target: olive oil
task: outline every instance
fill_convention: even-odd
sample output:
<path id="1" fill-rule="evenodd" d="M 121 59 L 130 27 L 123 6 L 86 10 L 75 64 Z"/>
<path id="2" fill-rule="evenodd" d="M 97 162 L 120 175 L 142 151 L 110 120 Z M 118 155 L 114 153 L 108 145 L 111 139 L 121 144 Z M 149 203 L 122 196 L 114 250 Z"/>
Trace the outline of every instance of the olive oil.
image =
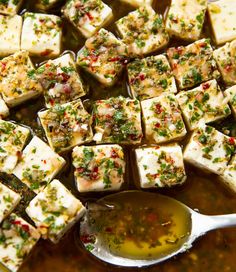
<path id="1" fill-rule="evenodd" d="M 89 250 L 93 250 L 93 244 L 104 248 L 114 255 L 121 257 L 140 260 L 153 259 L 160 258 L 170 254 L 178 250 L 186 242 L 191 231 L 191 216 L 188 209 L 173 199 L 154 193 L 150 193 L 138 191 L 128 191 L 126 192 L 110 195 L 98 201 L 88 209 L 87 217 L 81 228 L 81 240 Z M 90 239 L 85 238 L 90 236 Z"/>

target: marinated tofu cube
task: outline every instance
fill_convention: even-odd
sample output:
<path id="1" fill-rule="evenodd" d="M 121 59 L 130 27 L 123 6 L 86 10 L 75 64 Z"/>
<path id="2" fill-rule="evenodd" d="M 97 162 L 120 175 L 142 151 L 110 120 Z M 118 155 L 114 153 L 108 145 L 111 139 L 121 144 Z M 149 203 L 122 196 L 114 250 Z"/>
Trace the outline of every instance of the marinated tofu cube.
<path id="1" fill-rule="evenodd" d="M 137 165 L 139 174 L 140 186 L 142 188 L 153 188 L 170 187 L 184 183 L 186 179 L 186 175 L 184 166 L 183 157 L 182 151 L 180 146 L 176 144 L 172 144 L 174 145 L 159 146 L 145 147 L 141 147 L 135 150 L 136 160 Z"/>
<path id="2" fill-rule="evenodd" d="M 13 107 L 18 105 L 26 101 L 39 95 L 42 91 L 42 87 L 34 75 L 34 67 L 27 51 L 18 51 L 13 55 L 3 58 L 0 62 L 0 67 L 3 67 L 0 71 L 0 93 L 2 94 L 3 98 L 9 107 Z"/>
<path id="3" fill-rule="evenodd" d="M 57 105 L 45 111 L 42 111 L 38 113 L 40 120 L 45 132 L 50 146 L 55 152 L 59 153 L 73 148 L 74 146 L 86 143 L 92 141 L 93 137 L 93 134 L 91 126 L 92 124 L 92 119 L 91 117 L 84 108 L 82 102 L 79 100 L 73 102 L 61 105 Z"/>
<path id="4" fill-rule="evenodd" d="M 95 133 L 94 140 L 98 143 L 109 143 L 132 144 L 137 144 L 141 142 L 143 134 L 142 135 L 141 118 L 141 111 L 140 104 L 138 100 L 134 100 L 120 96 L 120 97 L 111 98 L 106 100 L 99 100 L 95 102 L 93 109 L 93 116 Z"/>
<path id="5" fill-rule="evenodd" d="M 0 247 L 0 263 L 4 265 L 8 269 L 12 272 L 17 272 L 40 238 L 39 232 L 32 226 L 20 217 L 15 214 L 11 214 L 8 218 L 4 220 L 0 227 L 0 236 L 1 240 Z"/>
<path id="6" fill-rule="evenodd" d="M 53 179 L 62 168 L 65 164 L 65 160 L 57 154 L 44 142 L 36 136 L 34 136 L 30 143 L 26 147 L 23 151 L 19 162 L 13 172 L 13 174 L 37 194 Z"/>
<path id="7" fill-rule="evenodd" d="M 1 39 L 0 48 L 0 57 L 4 57 L 14 53 L 20 50 L 20 44 L 22 25 L 22 17 L 17 15 L 13 16 L 8 16 L 0 15 L 0 23 L 1 27 L 0 32 L 0 41 Z"/>
<path id="8" fill-rule="evenodd" d="M 184 160 L 189 163 L 209 172 L 217 174 L 222 174 L 228 163 L 236 148 L 235 142 L 229 137 L 218 131 L 215 128 L 201 124 L 193 133 L 185 149 L 184 154 Z"/>
<path id="9" fill-rule="evenodd" d="M 4 0 L 0 1 L 0 14 L 10 15 L 14 15 L 18 12 L 23 1 L 24 0 Z"/>
<path id="10" fill-rule="evenodd" d="M 208 123 L 216 121 L 224 118 L 230 115 L 231 111 L 227 103 L 227 99 L 224 99 L 224 96 L 219 87 L 216 80 L 211 80 L 200 85 L 200 86 L 188 91 L 183 91 L 179 93 L 176 97 L 181 109 L 186 123 L 191 131 L 197 128 L 201 122 Z"/>
<path id="11" fill-rule="evenodd" d="M 232 159 L 226 168 L 223 173 L 220 177 L 224 184 L 230 189 L 234 192 L 236 192 L 236 155 L 234 155 Z M 232 142 L 234 140 L 236 140 L 232 138 Z"/>
<path id="12" fill-rule="evenodd" d="M 8 116 L 9 114 L 9 110 L 5 102 L 0 95 L 0 119 L 1 119 Z"/>
<path id="13" fill-rule="evenodd" d="M 131 92 L 134 98 L 141 100 L 143 100 L 159 96 L 164 92 L 172 93 L 176 93 L 177 91 L 175 80 L 166 57 L 163 55 L 159 55 L 157 56 L 152 56 L 142 59 L 136 59 L 132 62 L 127 65 L 128 74 L 129 80 L 129 84 Z"/>
<path id="14" fill-rule="evenodd" d="M 213 54 L 216 61 L 219 69 L 221 73 L 223 80 L 226 84 L 227 85 L 231 85 L 236 84 L 236 40 L 235 40 L 230 43 L 226 43 L 224 46 L 219 48 L 215 50 Z"/>
<path id="15" fill-rule="evenodd" d="M 50 60 L 41 66 L 37 70 L 37 75 L 42 85 L 44 90 L 44 94 L 46 105 L 49 108 L 57 104 L 62 104 L 76 100 L 86 94 L 86 90 L 84 85 L 76 69 L 76 65 L 74 60 L 70 54 L 66 54 L 54 60 Z"/>
<path id="16" fill-rule="evenodd" d="M 147 54 L 152 53 L 165 46 L 169 42 L 169 37 L 165 29 L 163 21 L 161 15 L 155 13 L 155 11 L 149 6 L 143 6 L 136 10 L 131 12 L 126 16 L 118 20 L 116 23 L 117 28 L 121 36 L 123 41 L 127 46 L 128 53 L 135 56 L 140 56 Z"/>
<path id="17" fill-rule="evenodd" d="M 126 53 L 126 46 L 120 41 L 110 32 L 104 29 L 102 29 L 92 37 L 87 40 L 83 49 L 79 52 L 77 61 L 79 66 L 83 68 L 91 74 L 100 82 L 106 86 L 112 86 L 116 81 L 123 68 L 123 64 L 126 59 L 125 55 Z"/>
<path id="18" fill-rule="evenodd" d="M 86 0 L 88 1 L 80 0 L 72 0 L 68 1 L 63 11 L 65 16 L 81 33 L 84 37 L 88 38 L 95 34 L 99 29 L 103 27 L 112 20 L 113 16 L 112 9 L 107 5 L 100 0 Z"/>
<path id="19" fill-rule="evenodd" d="M 235 0 L 219 0 L 217 1 L 213 1 L 212 3 L 208 3 L 208 11 L 210 19 L 211 25 L 215 38 L 215 40 L 218 45 L 221 44 L 228 42 L 236 38 L 235 17 L 236 19 L 236 4 Z"/>
<path id="20" fill-rule="evenodd" d="M 179 140 L 183 138 L 187 133 L 185 127 L 177 101 L 173 94 L 163 94 L 158 97 L 146 100 L 141 102 L 142 111 L 143 115 L 143 119 L 145 130 L 145 137 L 148 142 L 153 143 L 162 143 L 174 140 Z"/>
<path id="21" fill-rule="evenodd" d="M 132 6 L 137 8 L 144 5 L 149 5 L 151 6 L 153 2 L 153 0 L 120 0 L 121 2 L 126 3 Z"/>
<path id="22" fill-rule="evenodd" d="M 190 40 L 194 41 L 199 39 L 201 34 L 205 17 L 207 6 L 207 0 L 172 0 L 170 8 L 167 15 L 166 28 L 170 35 L 181 39 Z"/>
<path id="23" fill-rule="evenodd" d="M 97 146 L 85 146 L 75 147 L 72 154 L 73 158 L 73 164 L 75 168 L 75 172 L 74 173 L 77 187 L 79 192 L 103 191 L 114 190 L 119 190 L 121 186 L 124 182 L 125 162 L 123 149 L 118 145 L 99 145 Z"/>
<path id="24" fill-rule="evenodd" d="M 11 174 L 17 163 L 18 159 L 20 156 L 22 149 L 23 149 L 26 142 L 30 133 L 30 130 L 24 127 L 11 122 L 0 120 L 0 172 L 4 172 L 10 174 Z"/>
<path id="25" fill-rule="evenodd" d="M 26 211 L 29 216 L 34 222 L 38 229 L 44 239 L 50 239 L 53 243 L 57 243 L 68 230 L 81 218 L 85 211 L 85 209 L 81 202 L 76 198 L 71 193 L 61 182 L 57 180 L 53 180 L 49 185 L 32 200 L 26 210 Z"/>
<path id="26" fill-rule="evenodd" d="M 21 198 L 21 196 L 1 183 L 0 184 L 0 223 L 8 216 L 9 216 L 19 203 Z"/>
<path id="27" fill-rule="evenodd" d="M 224 93 L 226 96 L 228 100 L 232 110 L 232 112 L 236 120 L 236 85 L 234 86 L 233 86 L 227 89 Z"/>
<path id="28" fill-rule="evenodd" d="M 55 57 L 59 56 L 61 52 L 61 41 L 62 35 L 61 20 L 59 16 L 53 15 L 44 14 L 36 13 L 30 13 L 28 12 L 24 14 L 24 19 L 22 31 L 21 42 L 21 49 L 29 51 L 30 55 L 34 56 L 47 57 L 45 58 Z"/>
<path id="29" fill-rule="evenodd" d="M 61 0 L 36 0 L 35 2 L 35 6 L 38 10 L 43 11 L 45 11 L 53 9 L 54 7 L 56 8 L 58 4 L 59 4 L 63 1 Z"/>
<path id="30" fill-rule="evenodd" d="M 210 43 L 209 39 L 203 39 L 186 46 L 181 46 L 176 48 L 172 47 L 167 50 L 167 54 L 175 77 L 178 83 L 180 89 L 189 88 L 201 83 L 210 79 L 217 78 L 220 76 L 219 72 L 217 69 L 217 65 L 213 57 L 213 50 Z"/>

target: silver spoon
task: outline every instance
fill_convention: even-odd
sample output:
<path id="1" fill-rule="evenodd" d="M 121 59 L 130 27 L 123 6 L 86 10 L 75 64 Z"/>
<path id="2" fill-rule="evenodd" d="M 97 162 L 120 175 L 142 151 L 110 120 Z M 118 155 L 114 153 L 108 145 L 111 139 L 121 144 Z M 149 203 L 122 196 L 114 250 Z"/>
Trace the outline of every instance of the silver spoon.
<path id="1" fill-rule="evenodd" d="M 103 261 L 114 265 L 128 267 L 142 267 L 157 264 L 173 257 L 190 249 L 194 241 L 208 232 L 216 229 L 236 226 L 236 214 L 232 214 L 213 216 L 209 216 L 201 214 L 193 210 L 182 203 L 172 198 L 154 193 L 138 191 L 127 191 L 107 196 L 101 199 L 96 203 L 89 206 L 86 214 L 80 225 L 80 237 L 84 246 L 96 257 Z M 109 202 L 116 199 L 127 199 L 127 204 L 132 198 L 136 200 L 137 207 L 142 204 L 142 198 L 146 201 L 159 201 L 162 205 L 170 203 L 170 212 L 174 213 L 173 204 L 178 210 L 182 209 L 184 213 L 189 214 L 190 224 L 189 231 L 177 248 L 175 247 L 166 254 L 160 255 L 155 258 L 147 258 L 137 259 L 120 256 L 109 250 L 109 247 L 105 246 L 103 242 L 99 241 L 99 239 L 85 240 L 81 238 L 86 233 L 87 237 L 94 237 L 94 233 L 89 224 L 89 212 L 94 212 L 98 211 L 100 215 L 104 212 L 116 208 Z M 122 209 L 118 208 L 118 212 L 122 212 Z M 182 224 L 186 224 L 188 222 L 182 222 Z"/>

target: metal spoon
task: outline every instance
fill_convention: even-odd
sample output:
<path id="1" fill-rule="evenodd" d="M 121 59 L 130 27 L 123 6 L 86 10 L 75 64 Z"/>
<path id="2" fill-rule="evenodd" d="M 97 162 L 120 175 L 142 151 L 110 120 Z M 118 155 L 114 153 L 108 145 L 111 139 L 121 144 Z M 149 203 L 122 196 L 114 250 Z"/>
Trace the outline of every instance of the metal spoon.
<path id="1" fill-rule="evenodd" d="M 172 198 L 154 193 L 145 192 L 139 191 L 127 191 L 111 195 L 113 199 L 121 197 L 128 196 L 127 201 L 129 201 L 130 197 L 135 197 L 137 200 L 137 208 L 138 206 L 141 198 L 149 199 L 155 197 L 157 201 L 161 201 L 166 203 L 170 202 L 175 204 L 178 209 L 180 208 L 186 211 L 189 215 L 191 221 L 191 225 L 190 230 L 183 244 L 179 248 L 174 250 L 168 254 L 161 256 L 157 258 L 150 259 L 135 259 L 127 258 L 120 256 L 116 255 L 109 250 L 109 248 L 105 247 L 98 241 L 84 241 L 82 238 L 82 244 L 95 256 L 101 260 L 108 263 L 119 266 L 130 267 L 141 267 L 153 265 L 162 262 L 175 256 L 180 253 L 182 253 L 191 248 L 194 241 L 208 232 L 220 228 L 224 228 L 236 226 L 236 214 L 232 214 L 213 216 L 209 216 L 201 214 L 193 210 L 182 203 Z M 88 210 L 96 210 L 100 212 L 105 211 L 108 209 L 112 209 L 115 208 L 111 205 L 104 205 L 104 201 L 109 200 L 110 195 L 100 200 L 96 203 L 91 205 Z M 88 218 L 86 214 L 80 226 L 80 238 L 85 233 L 92 234 L 88 226 Z M 187 222 L 182 222 L 183 225 Z M 169 212 L 173 212 L 173 210 Z"/>

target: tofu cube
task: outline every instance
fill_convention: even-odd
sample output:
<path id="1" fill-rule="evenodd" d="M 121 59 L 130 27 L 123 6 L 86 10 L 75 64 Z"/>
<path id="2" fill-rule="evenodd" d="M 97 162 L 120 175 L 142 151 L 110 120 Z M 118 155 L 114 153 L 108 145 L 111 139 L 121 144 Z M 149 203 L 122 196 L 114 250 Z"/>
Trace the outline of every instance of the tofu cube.
<path id="1" fill-rule="evenodd" d="M 159 146 L 145 147 L 141 147 L 135 150 L 136 160 L 137 165 L 139 174 L 140 186 L 142 188 L 153 188 L 170 187 L 184 183 L 186 179 L 186 175 L 184 166 L 182 150 L 180 146 L 176 144 L 172 144 L 174 145 Z"/>
<path id="2" fill-rule="evenodd" d="M 40 237 L 39 232 L 32 226 L 20 217 L 15 214 L 11 214 L 8 218 L 3 221 L 0 228 L 0 236 L 1 240 L 0 247 L 0 263 L 4 265 L 8 269 L 12 272 L 17 272 L 38 241 Z"/>
<path id="3" fill-rule="evenodd" d="M 220 177 L 221 181 L 230 189 L 234 192 L 236 192 L 236 155 L 234 155 L 232 159 Z"/>
<path id="4" fill-rule="evenodd" d="M 81 218 L 85 211 L 85 209 L 81 202 L 71 194 L 71 193 L 61 182 L 57 180 L 53 180 L 50 184 L 31 201 L 29 205 L 26 209 L 26 212 L 29 216 L 34 222 L 42 236 L 43 239 L 50 239 L 53 243 L 57 243 L 68 230 Z"/>
<path id="5" fill-rule="evenodd" d="M 0 184 L 0 223 L 7 217 L 9 216 L 19 203 L 21 198 L 21 196 L 10 189 L 1 183 Z"/>
<path id="6" fill-rule="evenodd" d="M 137 8 L 144 5 L 149 5 L 151 6 L 153 2 L 153 0 L 121 0 L 121 2 L 126 3 L 132 6 Z"/>
<path id="7" fill-rule="evenodd" d="M 201 124 L 193 133 L 184 151 L 184 160 L 189 163 L 198 167 L 208 172 L 211 172 L 217 174 L 222 174 L 226 167 L 231 157 L 235 151 L 236 147 L 235 142 L 231 140 L 231 138 L 216 130 L 215 128 Z"/>
<path id="8" fill-rule="evenodd" d="M 116 81 L 123 68 L 123 63 L 125 60 L 126 46 L 111 33 L 104 29 L 101 29 L 100 31 L 86 41 L 85 45 L 82 49 L 78 54 L 78 58 L 77 62 L 79 66 L 83 68 L 92 75 L 100 82 L 106 86 L 112 86 Z"/>
<path id="9" fill-rule="evenodd" d="M 129 13 L 128 15 L 118 20 L 116 23 L 117 28 L 123 41 L 127 46 L 128 53 L 134 56 L 141 56 L 147 54 L 152 53 L 164 47 L 168 43 L 169 37 L 165 29 L 163 21 L 161 15 L 155 13 L 155 11 L 149 6 L 143 6 L 138 9 Z"/>
<path id="10" fill-rule="evenodd" d="M 197 128 L 201 122 L 208 123 L 220 120 L 230 115 L 231 111 L 227 103 L 227 99 L 224 99 L 224 96 L 220 89 L 216 80 L 211 80 L 200 85 L 200 86 L 188 91 L 182 91 L 176 96 L 186 123 L 191 131 Z"/>
<path id="11" fill-rule="evenodd" d="M 183 138 L 187 133 L 185 127 L 178 104 L 177 100 L 173 94 L 163 94 L 158 97 L 146 100 L 141 102 L 142 111 L 143 115 L 143 121 L 145 129 L 145 136 L 146 140 L 150 143 L 162 143 L 174 140 L 179 140 Z"/>
<path id="12" fill-rule="evenodd" d="M 1 27 L 0 32 L 0 41 L 1 39 L 0 48 L 0 57 L 4 57 L 14 53 L 20 50 L 20 44 L 22 25 L 22 17 L 17 15 L 13 16 L 6 16 L 0 15 L 0 23 Z"/>
<path id="13" fill-rule="evenodd" d="M 125 98 L 121 96 L 117 97 L 104 100 L 99 100 L 95 102 L 93 109 L 93 116 L 95 133 L 94 140 L 98 143 L 109 143 L 132 144 L 136 144 L 141 143 L 142 138 L 141 115 L 141 111 L 140 104 L 138 100 L 133 100 L 129 98 Z"/>
<path id="14" fill-rule="evenodd" d="M 207 6 L 207 0 L 172 0 L 170 8 L 167 15 L 166 28 L 170 35 L 182 39 L 195 41 L 199 39 L 201 34 L 205 17 Z"/>
<path id="15" fill-rule="evenodd" d="M 30 134 L 30 130 L 29 129 L 11 122 L 0 120 L 0 172 L 4 172 L 10 174 L 11 174 L 16 165 L 21 152 Z"/>
<path id="16" fill-rule="evenodd" d="M 10 15 L 14 15 L 18 12 L 23 1 L 24 0 L 2 0 L 0 3 L 0 14 Z"/>
<path id="17" fill-rule="evenodd" d="M 55 177 L 65 164 L 65 160 L 57 154 L 44 142 L 36 136 L 34 136 L 30 143 L 26 147 L 23 151 L 23 153 L 19 162 L 13 172 L 13 174 L 37 194 Z"/>
<path id="18" fill-rule="evenodd" d="M 0 119 L 1 119 L 8 116 L 9 114 L 9 110 L 5 102 L 0 95 Z"/>
<path id="19" fill-rule="evenodd" d="M 61 105 L 57 105 L 45 111 L 38 112 L 39 117 L 47 138 L 50 146 L 54 151 L 58 153 L 72 149 L 74 146 L 92 141 L 93 137 L 93 134 L 91 126 L 92 122 L 92 118 L 91 117 L 84 108 L 81 100 Z"/>
<path id="20" fill-rule="evenodd" d="M 159 96 L 164 92 L 172 93 L 176 93 L 177 90 L 174 77 L 171 71 L 170 66 L 167 59 L 164 55 L 159 55 L 157 56 L 152 56 L 142 59 L 136 59 L 127 65 L 130 89 L 133 97 L 138 99 L 143 100 Z"/>
<path id="21" fill-rule="evenodd" d="M 36 0 L 35 2 L 35 6 L 37 9 L 38 10 L 43 11 L 47 11 L 57 7 L 57 5 L 61 3 L 63 1 L 59 0 Z"/>
<path id="22" fill-rule="evenodd" d="M 97 31 L 103 27 L 111 21 L 113 17 L 112 9 L 107 5 L 100 0 L 86 0 L 88 1 L 80 0 L 72 0 L 68 1 L 63 10 L 65 16 L 79 31 L 84 37 L 88 38 L 94 35 Z"/>
<path id="23" fill-rule="evenodd" d="M 125 162 L 124 157 L 124 153 L 122 147 L 118 145 L 100 145 L 96 146 L 85 146 L 75 147 L 72 154 L 73 160 L 73 164 L 75 168 L 75 172 L 74 173 L 77 187 L 79 192 L 82 192 L 119 190 L 121 186 L 124 182 Z"/>
<path id="24" fill-rule="evenodd" d="M 18 105 L 26 101 L 39 95 L 42 91 L 42 86 L 34 75 L 34 67 L 27 51 L 18 51 L 13 55 L 3 58 L 0 62 L 0 67 L 3 67 L 0 71 L 0 93 L 2 94 L 3 98 L 9 107 L 13 107 Z"/>
<path id="25" fill-rule="evenodd" d="M 84 85 L 76 69 L 76 65 L 74 60 L 71 55 L 68 53 L 54 60 L 50 60 L 41 66 L 37 70 L 37 74 L 39 78 L 41 85 L 43 86 L 46 105 L 49 108 L 57 104 L 62 104 L 76 100 L 86 94 L 86 90 Z"/>
<path id="26" fill-rule="evenodd" d="M 231 85 L 236 84 L 236 57 L 235 59 L 236 53 L 236 40 L 235 40 L 230 43 L 226 43 L 224 46 L 219 48 L 215 50 L 213 54 L 216 61 L 219 69 L 221 73 L 223 80 L 224 81 L 226 85 Z"/>
<path id="27" fill-rule="evenodd" d="M 228 100 L 232 110 L 232 112 L 236 120 L 236 85 L 233 86 L 227 89 L 224 93 L 226 96 Z"/>
<path id="28" fill-rule="evenodd" d="M 217 1 L 213 1 L 212 3 L 208 3 L 208 11 L 210 19 L 211 25 L 215 38 L 215 40 L 218 45 L 221 44 L 228 42 L 236 38 L 235 17 L 236 19 L 236 4 L 235 0 L 219 0 Z"/>
<path id="29" fill-rule="evenodd" d="M 180 89 L 190 88 L 195 86 L 203 82 L 220 76 L 216 63 L 213 57 L 213 50 L 210 43 L 209 39 L 203 39 L 186 46 L 180 46 L 176 48 L 172 47 L 167 50 L 167 54 L 175 77 L 178 83 Z"/>
<path id="30" fill-rule="evenodd" d="M 62 33 L 61 20 L 59 16 L 53 15 L 44 14 L 36 13 L 30 13 L 28 12 L 24 14 L 24 19 L 22 31 L 21 42 L 21 49 L 26 50 L 33 56 L 37 56 L 49 58 L 59 56 L 61 52 L 61 45 Z"/>

